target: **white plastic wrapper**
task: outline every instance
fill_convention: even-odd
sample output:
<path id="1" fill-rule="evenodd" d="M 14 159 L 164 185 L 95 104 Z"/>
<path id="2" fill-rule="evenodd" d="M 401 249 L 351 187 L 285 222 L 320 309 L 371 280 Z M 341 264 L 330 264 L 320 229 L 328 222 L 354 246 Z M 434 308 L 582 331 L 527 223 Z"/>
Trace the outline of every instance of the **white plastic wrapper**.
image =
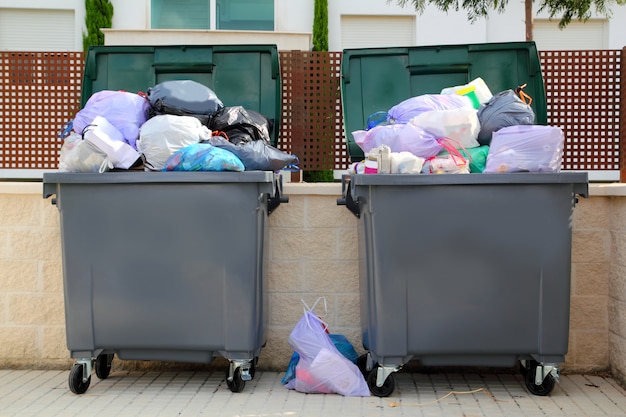
<path id="1" fill-rule="evenodd" d="M 424 164 L 425 159 L 414 155 L 409 152 L 399 152 L 390 154 L 391 168 L 391 174 L 420 174 Z"/>
<path id="2" fill-rule="evenodd" d="M 169 158 L 176 152 L 190 145 L 198 143 L 211 137 L 211 133 L 207 127 L 203 125 L 197 118 L 190 116 L 164 115 L 158 115 L 153 117 L 143 124 L 140 130 L 140 136 L 137 142 L 137 147 L 143 158 L 145 169 L 151 171 L 161 171 L 165 166 Z"/>
<path id="3" fill-rule="evenodd" d="M 72 133 L 65 139 L 60 152 L 59 163 L 59 170 L 65 172 L 91 172 L 102 173 L 114 168 L 106 153 L 93 144 L 82 139 L 82 136 L 76 133 Z"/>
<path id="4" fill-rule="evenodd" d="M 493 133 L 492 139 L 484 173 L 536 172 L 559 172 L 561 168 L 564 148 L 564 135 L 561 129 L 553 126 L 533 125 L 517 125 L 503 128 Z"/>

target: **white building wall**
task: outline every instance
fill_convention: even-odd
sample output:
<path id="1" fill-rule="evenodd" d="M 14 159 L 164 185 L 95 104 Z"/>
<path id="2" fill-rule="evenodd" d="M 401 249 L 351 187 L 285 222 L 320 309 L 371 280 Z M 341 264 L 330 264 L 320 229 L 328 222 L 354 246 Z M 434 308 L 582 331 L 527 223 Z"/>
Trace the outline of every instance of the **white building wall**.
<path id="1" fill-rule="evenodd" d="M 84 20 L 85 22 L 85 15 L 84 0 L 57 0 L 53 1 L 49 0 L 0 0 L 0 9 L 5 8 L 32 9 L 75 10 L 74 16 L 75 18 L 74 28 L 75 26 L 75 50 L 78 51 L 82 50 L 82 36 L 85 29 Z"/>
<path id="2" fill-rule="evenodd" d="M 336 51 L 342 50 L 341 39 L 341 15 L 387 16 L 412 14 L 416 16 L 415 45 L 523 41 L 525 37 L 524 12 L 524 5 L 522 0 L 511 1 L 503 14 L 494 13 L 487 19 L 481 19 L 472 24 L 467 21 L 467 13 L 463 11 L 445 13 L 433 7 L 429 7 L 423 15 L 418 15 L 412 6 L 400 7 L 392 0 L 340 0 L 328 2 L 329 12 L 329 49 Z M 311 32 L 312 28 L 314 0 L 275 0 L 275 26 L 277 32 Z M 139 29 L 144 30 L 150 28 L 150 0 L 111 0 L 114 6 L 113 29 Z M 84 0 L 0 0 L 0 8 L 19 8 L 58 9 L 75 10 L 75 50 L 82 50 L 82 36 L 85 16 Z M 612 4 L 613 15 L 608 24 L 605 49 L 620 49 L 626 45 L 626 7 Z M 547 18 L 547 13 L 540 13 L 538 17 Z M 558 19 L 554 21 L 556 29 Z"/>

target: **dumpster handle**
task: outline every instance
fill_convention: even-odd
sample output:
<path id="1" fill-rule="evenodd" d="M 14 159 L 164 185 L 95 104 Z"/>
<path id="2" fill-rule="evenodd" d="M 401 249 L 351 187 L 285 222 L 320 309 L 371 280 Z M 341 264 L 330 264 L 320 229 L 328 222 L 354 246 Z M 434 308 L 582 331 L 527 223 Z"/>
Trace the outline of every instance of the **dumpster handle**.
<path id="1" fill-rule="evenodd" d="M 337 205 L 344 205 L 358 218 L 360 218 L 360 204 L 358 199 L 355 201 L 352 197 L 350 189 L 351 189 L 349 181 L 343 181 L 342 186 L 343 189 L 342 192 L 343 197 L 337 199 Z"/>
<path id="2" fill-rule="evenodd" d="M 267 208 L 267 212 L 268 216 L 282 203 L 289 203 L 289 196 L 282 196 L 282 177 L 279 177 L 277 181 L 276 180 L 275 192 L 273 197 L 268 197 Z"/>

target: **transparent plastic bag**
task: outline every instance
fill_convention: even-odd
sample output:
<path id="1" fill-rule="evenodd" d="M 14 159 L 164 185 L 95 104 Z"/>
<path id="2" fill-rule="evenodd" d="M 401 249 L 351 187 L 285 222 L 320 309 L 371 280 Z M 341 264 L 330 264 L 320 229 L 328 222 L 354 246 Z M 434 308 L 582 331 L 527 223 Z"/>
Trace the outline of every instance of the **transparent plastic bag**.
<path id="1" fill-rule="evenodd" d="M 82 136 L 74 132 L 65 138 L 60 152 L 59 161 L 59 170 L 66 172 L 95 172 L 102 173 L 114 168 L 106 153 L 101 150 L 90 142 L 83 140 Z"/>
<path id="2" fill-rule="evenodd" d="M 410 123 L 420 127 L 437 138 L 447 138 L 452 139 L 465 148 L 472 148 L 480 146 L 477 139 L 480 129 L 479 121 L 476 110 L 472 108 L 458 108 L 460 109 L 436 110 L 424 112 L 412 119 Z"/>
<path id="3" fill-rule="evenodd" d="M 564 146 L 564 135 L 561 129 L 553 126 L 533 125 L 517 125 L 503 128 L 494 132 L 486 162 L 484 173 L 533 172 L 559 172 L 561 168 Z"/>
<path id="4" fill-rule="evenodd" d="M 420 127 L 410 123 L 402 124 L 378 125 L 367 131 L 362 130 L 351 132 L 358 146 L 366 153 L 383 145 L 389 146 L 391 152 L 401 152 L 406 151 L 423 158 L 428 158 L 436 155 L 442 150 L 442 146 L 434 135 L 430 134 Z"/>
<path id="5" fill-rule="evenodd" d="M 468 97 L 459 95 L 425 94 L 410 98 L 399 103 L 391 108 L 387 113 L 387 122 L 390 124 L 399 123 L 397 124 L 407 123 L 413 118 L 424 112 L 438 110 L 448 110 L 462 108 L 473 108 L 473 104 Z"/>
<path id="6" fill-rule="evenodd" d="M 335 393 L 347 396 L 369 396 L 370 392 L 366 382 L 361 372 L 355 363 L 345 357 L 337 348 L 328 333 L 325 323 L 312 311 L 317 303 L 311 308 L 305 307 L 304 314 L 289 335 L 288 343 L 300 357 L 295 368 L 295 378 L 288 382 L 285 386 L 300 392 L 309 393 Z"/>

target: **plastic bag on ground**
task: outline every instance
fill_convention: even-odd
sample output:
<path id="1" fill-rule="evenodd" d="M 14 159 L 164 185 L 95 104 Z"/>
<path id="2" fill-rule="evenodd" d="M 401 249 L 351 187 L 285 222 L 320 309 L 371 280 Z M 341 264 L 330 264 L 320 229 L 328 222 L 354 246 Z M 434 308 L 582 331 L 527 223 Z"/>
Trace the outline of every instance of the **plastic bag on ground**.
<path id="1" fill-rule="evenodd" d="M 91 96 L 85 104 L 84 108 L 77 112 L 73 121 L 73 126 L 76 132 L 81 133 L 97 116 L 101 116 L 105 118 L 122 133 L 125 142 L 136 149 L 136 141 L 139 136 L 139 129 L 147 120 L 150 107 L 149 102 L 141 95 L 123 91 L 102 90 L 91 95 Z"/>
<path id="2" fill-rule="evenodd" d="M 561 129 L 553 126 L 533 125 L 521 125 L 506 127 L 494 132 L 486 162 L 484 173 L 533 172 L 559 172 L 561 168 L 564 146 L 564 135 Z"/>
<path id="3" fill-rule="evenodd" d="M 285 387 L 306 393 L 335 393 L 347 396 L 369 396 L 370 392 L 362 373 L 356 365 L 341 354 L 334 344 L 321 320 L 311 311 L 305 311 L 303 316 L 296 325 L 289 336 L 288 343 L 300 357 L 296 366 L 295 377 Z"/>
<path id="4" fill-rule="evenodd" d="M 176 152 L 169 158 L 164 167 L 163 171 L 213 171 L 217 172 L 224 171 L 232 171 L 241 172 L 245 170 L 244 165 L 238 157 L 229 151 L 215 147 L 207 143 L 197 143 L 186 147 Z"/>
<path id="5" fill-rule="evenodd" d="M 160 171 L 164 168 L 167 161 L 175 152 L 188 146 L 210 138 L 212 134 L 207 127 L 203 125 L 197 118 L 190 116 L 162 115 L 157 115 L 148 120 L 141 128 L 139 140 L 137 142 L 138 149 L 142 156 L 146 170 Z"/>

